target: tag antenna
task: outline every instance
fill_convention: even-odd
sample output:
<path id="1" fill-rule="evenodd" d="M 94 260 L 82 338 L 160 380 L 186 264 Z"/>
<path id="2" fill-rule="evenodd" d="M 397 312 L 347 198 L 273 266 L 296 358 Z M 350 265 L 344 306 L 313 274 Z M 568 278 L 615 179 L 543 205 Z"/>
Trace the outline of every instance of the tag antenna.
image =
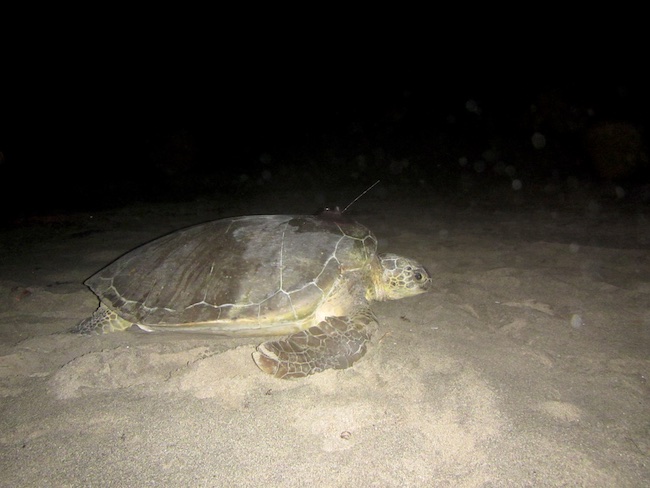
<path id="1" fill-rule="evenodd" d="M 379 180 L 378 180 L 374 183 L 359 195 L 351 202 L 341 211 L 341 215 L 343 213 L 358 200 L 375 186 L 381 181 Z"/>

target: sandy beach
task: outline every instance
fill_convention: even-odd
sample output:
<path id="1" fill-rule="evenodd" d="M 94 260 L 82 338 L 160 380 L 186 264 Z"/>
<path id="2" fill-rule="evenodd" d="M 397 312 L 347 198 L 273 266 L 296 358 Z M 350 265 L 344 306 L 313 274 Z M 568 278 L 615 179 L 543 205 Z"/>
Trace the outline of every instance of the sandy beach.
<path id="1" fill-rule="evenodd" d="M 278 380 L 259 371 L 250 356 L 262 338 L 233 339 L 206 335 L 159 334 L 134 331 L 84 337 L 66 331 L 95 310 L 99 301 L 82 281 L 130 249 L 175 229 L 218 218 L 256 214 L 311 214 L 326 202 L 344 203 L 342 194 L 284 193 L 205 198 L 174 204 L 135 203 L 101 212 L 42 215 L 5 228 L 0 235 L 0 446 L 0 486 L 113 487 L 131 486 L 440 487 L 643 487 L 650 481 L 650 306 L 650 217 L 647 206 L 616 198 L 599 187 L 478 191 L 443 199 L 421 187 L 412 193 L 385 186 L 382 191 L 370 192 L 349 210 L 351 217 L 372 229 L 382 250 L 410 256 L 425 264 L 433 276 L 433 291 L 399 301 L 372 303 L 380 325 L 366 356 L 347 370 L 331 370 L 299 380 Z"/>

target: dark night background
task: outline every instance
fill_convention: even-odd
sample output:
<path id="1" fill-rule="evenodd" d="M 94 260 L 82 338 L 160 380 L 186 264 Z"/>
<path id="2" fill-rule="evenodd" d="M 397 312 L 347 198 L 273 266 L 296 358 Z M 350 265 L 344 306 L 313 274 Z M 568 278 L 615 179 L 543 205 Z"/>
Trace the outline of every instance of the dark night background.
<path id="1" fill-rule="evenodd" d="M 3 90 L 3 112 L 0 136 L 2 201 L 2 216 L 11 223 L 27 217 L 112 208 L 139 201 L 181 202 L 213 197 L 244 198 L 251 193 L 303 190 L 321 192 L 331 188 L 348 188 L 353 197 L 378 179 L 388 191 L 394 185 L 415 190 L 455 195 L 472 188 L 503 186 L 506 192 L 521 184 L 521 191 L 568 191 L 576 185 L 595 185 L 614 198 L 647 202 L 650 170 L 647 127 L 648 91 L 647 79 L 624 63 L 609 66 L 608 57 L 569 68 L 546 58 L 523 64 L 503 59 L 497 66 L 487 51 L 455 64 L 418 56 L 396 63 L 363 60 L 362 53 L 350 54 L 342 64 L 333 59 L 306 63 L 300 55 L 281 63 L 267 57 L 234 65 L 219 58 L 185 59 L 182 54 L 140 63 L 136 54 L 128 63 L 115 62 L 86 69 L 83 59 L 71 65 L 45 64 L 23 80 L 3 79 L 13 84 Z"/>

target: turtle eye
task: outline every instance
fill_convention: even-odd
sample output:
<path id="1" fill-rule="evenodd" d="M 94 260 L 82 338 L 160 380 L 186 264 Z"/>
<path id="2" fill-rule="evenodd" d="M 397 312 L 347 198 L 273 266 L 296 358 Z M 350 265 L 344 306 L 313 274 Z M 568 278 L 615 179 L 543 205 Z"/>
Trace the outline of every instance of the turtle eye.
<path id="1" fill-rule="evenodd" d="M 415 279 L 418 281 L 422 280 L 423 277 L 421 273 L 417 272 L 414 275 Z"/>

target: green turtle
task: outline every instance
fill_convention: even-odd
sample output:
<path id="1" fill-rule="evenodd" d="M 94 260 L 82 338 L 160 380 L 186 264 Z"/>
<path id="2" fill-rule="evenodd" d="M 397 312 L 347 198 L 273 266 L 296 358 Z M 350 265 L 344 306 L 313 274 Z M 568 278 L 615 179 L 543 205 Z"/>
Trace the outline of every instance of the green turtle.
<path id="1" fill-rule="evenodd" d="M 73 330 L 80 333 L 121 331 L 135 325 L 147 331 L 181 331 L 206 332 L 235 336 L 283 335 L 287 337 L 261 343 L 252 356 L 260 370 L 281 378 L 303 377 L 330 368 L 342 369 L 348 367 L 365 354 L 376 320 L 368 305 L 371 300 L 400 299 L 425 292 L 431 287 L 431 277 L 424 267 L 413 260 L 392 254 L 377 254 L 377 238 L 370 230 L 334 210 L 311 216 L 264 215 L 230 218 L 204 223 L 176 231 L 132 250 L 84 282 L 99 297 L 100 305 L 93 315 L 80 322 Z"/>

